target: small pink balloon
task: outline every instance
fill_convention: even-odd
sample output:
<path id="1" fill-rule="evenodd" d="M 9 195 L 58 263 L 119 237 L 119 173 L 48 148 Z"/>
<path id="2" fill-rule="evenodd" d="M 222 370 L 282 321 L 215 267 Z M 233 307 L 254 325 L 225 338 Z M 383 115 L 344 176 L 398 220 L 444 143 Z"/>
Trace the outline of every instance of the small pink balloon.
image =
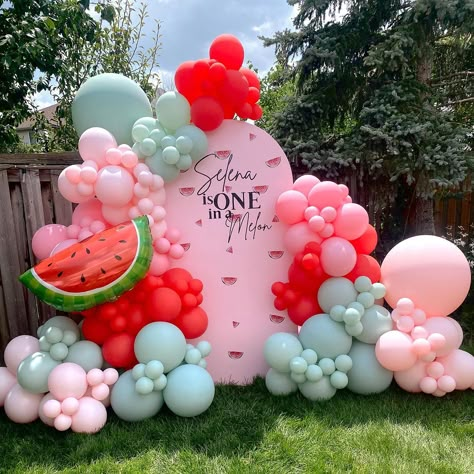
<path id="1" fill-rule="evenodd" d="M 83 228 L 80 232 L 78 237 L 78 241 L 80 242 L 94 235 L 88 228 Z"/>
<path id="2" fill-rule="evenodd" d="M 308 195 L 308 200 L 310 205 L 317 207 L 320 209 L 327 207 L 332 207 L 337 209 L 342 204 L 344 197 L 343 192 L 339 186 L 335 183 L 330 181 L 323 181 L 314 186 L 311 190 Z"/>
<path id="3" fill-rule="evenodd" d="M 296 180 L 292 186 L 293 190 L 298 191 L 307 197 L 314 186 L 320 183 L 319 179 L 312 175 L 303 175 Z"/>
<path id="4" fill-rule="evenodd" d="M 345 275 L 352 271 L 356 263 L 357 255 L 353 245 L 348 241 L 339 237 L 331 237 L 321 243 L 321 254 L 320 259 L 322 268 L 328 275 L 336 277 Z"/>
<path id="5" fill-rule="evenodd" d="M 316 215 L 312 217 L 311 217 L 308 222 L 308 226 L 311 230 L 312 232 L 317 233 L 318 233 L 323 230 L 324 226 L 325 226 L 325 222 L 322 216 Z"/>
<path id="6" fill-rule="evenodd" d="M 78 147 L 80 155 L 84 161 L 89 160 L 96 162 L 101 167 L 106 165 L 107 163 L 105 159 L 106 153 L 108 149 L 117 147 L 116 141 L 112 134 L 103 128 L 95 127 L 86 130 L 80 137 Z"/>
<path id="7" fill-rule="evenodd" d="M 444 367 L 441 363 L 434 361 L 436 362 L 432 362 L 427 365 L 427 374 L 431 377 L 435 378 L 436 379 L 440 378 L 444 373 Z"/>
<path id="8" fill-rule="evenodd" d="M 445 393 L 447 392 L 445 392 L 439 388 L 438 387 L 436 391 L 431 394 L 434 396 L 438 397 L 442 397 L 447 394 Z"/>
<path id="9" fill-rule="evenodd" d="M 346 196 L 343 201 L 343 204 L 350 203 L 352 203 L 353 202 L 351 197 L 350 196 Z"/>
<path id="10" fill-rule="evenodd" d="M 32 249 L 37 259 L 42 260 L 49 257 L 52 251 L 57 244 L 64 241 L 68 238 L 67 229 L 64 225 L 54 224 L 48 224 L 37 230 L 33 236 L 32 241 Z"/>
<path id="11" fill-rule="evenodd" d="M 409 316 L 400 316 L 400 317 L 396 323 L 397 329 L 401 331 L 406 333 L 410 333 L 414 327 L 414 323 L 413 319 Z"/>
<path id="12" fill-rule="evenodd" d="M 427 339 L 428 335 L 429 335 L 425 328 L 422 327 L 422 326 L 418 326 L 412 329 L 411 335 L 414 340 L 422 338 Z"/>
<path id="13" fill-rule="evenodd" d="M 19 384 L 15 384 L 8 393 L 5 399 L 4 406 L 5 413 L 9 419 L 16 423 L 28 423 L 32 422 L 38 418 L 39 408 L 40 403 L 43 397 L 43 394 L 32 394 L 23 389 Z"/>
<path id="14" fill-rule="evenodd" d="M 149 199 L 148 198 L 144 198 L 139 200 L 138 206 L 137 206 L 140 211 L 142 215 L 149 214 L 153 211 L 154 206 L 153 202 Z"/>
<path id="15" fill-rule="evenodd" d="M 171 245 L 167 238 L 159 238 L 154 241 L 153 244 L 156 251 L 161 254 L 165 254 L 169 252 Z"/>
<path id="16" fill-rule="evenodd" d="M 168 228 L 166 232 L 166 237 L 172 245 L 178 243 L 181 237 L 181 234 L 179 230 L 175 228 Z"/>
<path id="17" fill-rule="evenodd" d="M 415 309 L 415 305 L 414 307 L 413 301 L 408 298 L 401 298 L 397 303 L 396 308 L 400 314 L 401 315 L 411 315 Z"/>
<path id="18" fill-rule="evenodd" d="M 334 232 L 334 226 L 330 223 L 326 223 L 323 228 L 319 233 L 322 238 L 325 239 L 330 237 L 333 236 Z"/>
<path id="19" fill-rule="evenodd" d="M 151 172 L 147 171 L 141 171 L 137 177 L 138 183 L 145 188 L 147 188 L 151 186 L 153 182 L 153 175 Z"/>
<path id="20" fill-rule="evenodd" d="M 72 397 L 67 397 L 61 404 L 61 411 L 66 415 L 71 416 L 76 413 L 79 407 L 79 402 L 76 398 Z"/>
<path id="21" fill-rule="evenodd" d="M 102 208 L 102 212 L 105 219 L 109 224 L 113 225 L 117 225 L 130 220 L 129 211 L 130 213 L 130 206 L 119 207 L 119 208 L 115 207 L 111 207 L 104 205 Z"/>
<path id="22" fill-rule="evenodd" d="M 104 219 L 102 213 L 102 204 L 97 198 L 93 198 L 89 200 L 80 204 L 74 209 L 72 219 L 72 224 L 82 227 L 90 225 L 91 222 L 96 220 L 103 221 Z M 81 223 L 82 219 L 86 217 L 91 220 L 89 223 L 83 226 Z"/>
<path id="23" fill-rule="evenodd" d="M 72 363 L 62 363 L 54 368 L 51 372 L 48 378 L 48 385 L 50 392 L 54 395 L 57 400 L 62 401 L 69 397 L 80 398 L 84 395 L 87 389 L 87 382 L 86 373 L 83 368 L 76 364 Z"/>
<path id="24" fill-rule="evenodd" d="M 446 356 L 437 359 L 444 367 L 446 375 L 453 377 L 456 382 L 456 390 L 465 390 L 471 387 L 474 383 L 474 357 L 470 354 L 462 350 L 456 349 Z"/>
<path id="25" fill-rule="evenodd" d="M 103 401 L 104 400 L 109 396 L 110 390 L 108 386 L 104 383 L 101 383 L 97 385 L 92 387 L 91 394 L 93 398 L 99 401 Z"/>
<path id="26" fill-rule="evenodd" d="M 157 175 L 153 175 L 153 180 L 151 186 L 150 186 L 153 191 L 158 191 L 163 189 L 164 187 L 164 181 L 162 177 Z"/>
<path id="27" fill-rule="evenodd" d="M 433 393 L 437 390 L 438 386 L 437 382 L 434 378 L 430 377 L 424 377 L 420 382 L 420 387 L 423 392 L 428 394 L 432 394 Z"/>
<path id="28" fill-rule="evenodd" d="M 117 148 L 111 148 L 106 152 L 105 157 L 105 159 L 109 165 L 118 165 L 121 163 L 122 159 L 122 152 Z"/>
<path id="29" fill-rule="evenodd" d="M 161 206 L 154 206 L 153 210 L 151 214 L 151 215 L 156 223 L 157 222 L 163 220 L 166 216 L 166 210 Z"/>
<path id="30" fill-rule="evenodd" d="M 343 194 L 345 200 L 348 196 L 349 198 L 349 189 L 346 185 L 342 184 L 340 184 L 338 185 L 341 190 Z M 353 200 L 349 201 L 350 202 Z"/>
<path id="31" fill-rule="evenodd" d="M 394 322 L 398 322 L 401 316 L 400 313 L 396 307 L 391 313 L 391 317 Z"/>
<path id="32" fill-rule="evenodd" d="M 447 393 L 454 391 L 456 387 L 456 382 L 454 378 L 448 375 L 442 375 L 438 380 L 438 388 Z"/>
<path id="33" fill-rule="evenodd" d="M 39 413 L 39 417 L 43 423 L 51 427 L 55 426 L 54 425 L 54 418 L 49 417 L 45 415 L 44 410 L 44 406 L 49 400 L 53 400 L 54 398 L 53 394 L 47 393 L 42 399 L 40 403 L 38 413 Z"/>
<path id="34" fill-rule="evenodd" d="M 102 403 L 90 397 L 84 397 L 79 400 L 79 410 L 72 418 L 72 425 L 71 427 L 74 432 L 83 433 L 96 433 L 104 426 L 107 420 L 107 411 Z"/>
<path id="35" fill-rule="evenodd" d="M 77 191 L 81 196 L 92 197 L 94 193 L 94 189 L 93 185 L 85 183 L 86 182 L 80 182 L 77 186 Z"/>
<path id="36" fill-rule="evenodd" d="M 4 353 L 4 358 L 5 364 L 9 371 L 16 377 L 18 367 L 23 360 L 32 354 L 39 351 L 39 342 L 37 338 L 27 335 L 22 335 L 16 337 L 9 342 L 6 347 Z"/>
<path id="37" fill-rule="evenodd" d="M 150 191 L 148 187 L 146 187 L 139 183 L 135 183 L 134 186 L 134 195 L 139 199 L 147 197 L 149 195 Z"/>
<path id="38" fill-rule="evenodd" d="M 413 366 L 408 369 L 402 371 L 398 371 L 394 373 L 395 380 L 400 387 L 405 390 L 412 393 L 417 393 L 421 392 L 420 382 L 426 375 L 426 367 L 427 363 L 420 360 L 418 360 Z"/>
<path id="39" fill-rule="evenodd" d="M 90 370 L 87 374 L 87 380 L 88 384 L 92 386 L 97 385 L 104 382 L 104 372 L 97 368 L 95 368 Z"/>
<path id="40" fill-rule="evenodd" d="M 134 219 L 142 215 L 142 214 L 138 207 L 136 206 L 131 206 L 133 207 L 129 208 L 128 215 L 130 219 Z"/>
<path id="41" fill-rule="evenodd" d="M 292 255 L 295 255 L 300 252 L 304 250 L 304 248 L 308 242 L 314 242 L 321 243 L 322 239 L 311 231 L 306 222 L 301 222 L 291 226 L 286 232 L 284 236 L 284 242 L 285 246 Z"/>
<path id="42" fill-rule="evenodd" d="M 446 344 L 446 339 L 444 335 L 437 333 L 432 333 L 432 334 L 428 336 L 428 341 L 431 345 L 431 349 L 438 354 L 439 352 L 443 350 Z"/>
<path id="43" fill-rule="evenodd" d="M 360 205 L 352 203 L 347 203 L 338 209 L 337 216 L 333 223 L 334 225 L 335 234 L 340 237 L 350 240 L 354 240 L 362 236 L 367 230 L 369 223 L 369 217 L 367 211 Z"/>
<path id="44" fill-rule="evenodd" d="M 0 406 L 1 408 L 4 404 L 5 399 L 8 393 L 11 389 L 17 382 L 16 377 L 5 367 L 0 367 Z"/>
<path id="45" fill-rule="evenodd" d="M 91 198 L 88 196 L 84 196 L 79 193 L 77 189 L 77 184 L 74 184 L 69 181 L 66 176 L 66 170 L 63 170 L 58 178 L 58 188 L 62 196 L 67 200 L 73 203 L 81 203 L 85 202 Z"/>
<path id="46" fill-rule="evenodd" d="M 138 158 L 136 154 L 132 151 L 125 151 L 122 156 L 122 165 L 127 168 L 133 168 L 137 165 L 138 161 Z"/>
<path id="47" fill-rule="evenodd" d="M 434 361 L 436 358 L 436 354 L 434 351 L 430 351 L 430 352 L 420 356 L 420 359 L 424 361 L 429 363 Z"/>
<path id="48" fill-rule="evenodd" d="M 78 165 L 72 165 L 65 168 L 65 175 L 68 181 L 72 184 L 78 184 L 81 180 L 81 167 Z"/>
<path id="49" fill-rule="evenodd" d="M 150 192 L 148 196 L 149 200 L 150 198 L 154 204 L 155 205 L 164 206 L 166 201 L 166 192 L 164 188 L 161 188 L 161 189 Z"/>
<path id="50" fill-rule="evenodd" d="M 165 255 L 154 252 L 150 266 L 149 271 L 150 275 L 159 276 L 166 272 L 171 267 L 169 256 Z"/>
<path id="51" fill-rule="evenodd" d="M 290 190 L 282 193 L 278 198 L 276 205 L 276 213 L 280 220 L 280 221 L 289 225 L 295 224 L 304 220 L 304 213 L 308 205 L 308 201 L 305 195 L 295 190 Z"/>
<path id="52" fill-rule="evenodd" d="M 133 196 L 134 179 L 130 173 L 122 167 L 109 165 L 101 169 L 98 175 L 95 185 L 95 192 L 97 197 L 103 204 L 115 207 L 122 207 L 128 204 L 131 200 Z"/>
<path id="53" fill-rule="evenodd" d="M 424 311 L 420 309 L 416 308 L 412 314 L 412 317 L 415 323 L 415 325 L 422 325 L 426 320 L 426 315 Z"/>
<path id="54" fill-rule="evenodd" d="M 432 343 L 432 349 L 436 352 L 437 356 L 443 356 L 447 355 L 454 350 L 460 347 L 462 340 L 460 340 L 457 326 L 452 318 L 440 317 L 431 317 L 426 320 L 422 326 L 430 334 L 429 339 Z M 438 337 L 434 335 L 438 333 Z"/>
<path id="55" fill-rule="evenodd" d="M 58 416 L 61 412 L 61 404 L 58 400 L 54 399 L 50 399 L 50 400 L 46 402 L 43 406 L 43 411 L 45 415 L 49 418 L 54 418 Z"/>
<path id="56" fill-rule="evenodd" d="M 163 237 L 166 234 L 167 230 L 167 224 L 165 220 L 161 220 L 163 221 L 155 222 L 151 228 L 151 232 L 153 240 Z"/>
<path id="57" fill-rule="evenodd" d="M 180 259 L 183 257 L 184 253 L 185 252 L 183 247 L 181 245 L 177 244 L 172 244 L 169 251 L 169 256 L 174 259 Z"/>
<path id="58" fill-rule="evenodd" d="M 132 171 L 134 176 L 138 179 L 139 174 L 144 171 L 148 172 L 150 171 L 148 167 L 145 163 L 138 163 L 133 169 Z"/>
<path id="59" fill-rule="evenodd" d="M 59 414 L 54 420 L 54 427 L 59 431 L 66 431 L 70 428 L 72 423 L 72 417 L 65 414 Z"/>
<path id="60" fill-rule="evenodd" d="M 93 219 L 89 216 L 85 216 L 81 219 L 80 226 L 83 228 L 89 227 L 93 221 Z"/>
<path id="61" fill-rule="evenodd" d="M 81 228 L 80 226 L 72 224 L 72 225 L 69 226 L 68 225 L 66 234 L 68 239 L 76 239 L 77 241 L 77 238 L 79 235 Z"/>
<path id="62" fill-rule="evenodd" d="M 118 149 L 122 151 L 123 153 L 129 151 L 133 150 L 132 149 L 128 144 L 120 144 L 118 147 Z"/>
<path id="63" fill-rule="evenodd" d="M 377 342 L 376 345 L 375 351 L 377 359 L 382 366 L 389 370 L 396 371 L 403 371 L 408 369 L 416 363 L 417 358 L 415 354 L 412 350 L 412 339 L 406 334 L 399 331 L 392 330 L 382 335 Z"/>
<path id="64" fill-rule="evenodd" d="M 431 346 L 428 340 L 426 339 L 421 338 L 413 341 L 412 348 L 413 352 L 419 357 L 429 354 L 431 351 Z"/>
<path id="65" fill-rule="evenodd" d="M 331 207 L 326 207 L 322 209 L 320 214 L 328 224 L 335 220 L 337 216 L 337 212 L 335 208 Z"/>
<path id="66" fill-rule="evenodd" d="M 154 225 L 155 222 L 152 216 L 151 215 L 147 215 L 148 221 L 150 227 Z"/>
<path id="67" fill-rule="evenodd" d="M 77 243 L 78 241 L 78 239 L 68 239 L 56 245 L 52 251 L 50 256 L 52 256 L 73 245 Z"/>
<path id="68" fill-rule="evenodd" d="M 119 374 L 117 370 L 113 368 L 106 368 L 104 372 L 104 383 L 105 383 L 110 386 L 116 383 L 119 377 Z"/>
<path id="69" fill-rule="evenodd" d="M 319 209 L 313 206 L 308 206 L 310 207 L 307 207 L 304 213 L 304 216 L 305 220 L 310 221 L 312 217 L 317 216 L 319 216 L 320 212 Z"/>
<path id="70" fill-rule="evenodd" d="M 98 171 L 98 166 L 96 162 L 91 160 L 87 160 L 83 162 L 82 167 L 86 166 L 87 167 L 91 167 Z"/>
<path id="71" fill-rule="evenodd" d="M 97 171 L 94 167 L 88 166 L 83 166 L 80 173 L 81 180 L 85 182 L 86 183 L 91 184 L 95 183 L 95 182 L 97 178 Z"/>
<path id="72" fill-rule="evenodd" d="M 96 220 L 92 222 L 90 226 L 90 231 L 95 234 L 99 233 L 105 230 L 106 228 L 106 226 L 104 222 L 97 220 Z"/>

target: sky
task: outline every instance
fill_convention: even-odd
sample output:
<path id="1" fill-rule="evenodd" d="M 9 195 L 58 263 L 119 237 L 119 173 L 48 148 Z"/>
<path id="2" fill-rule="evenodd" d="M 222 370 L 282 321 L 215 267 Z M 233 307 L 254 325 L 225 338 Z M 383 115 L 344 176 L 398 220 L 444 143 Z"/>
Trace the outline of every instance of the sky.
<path id="1" fill-rule="evenodd" d="M 208 57 L 209 46 L 215 37 L 224 33 L 234 34 L 242 43 L 245 51 L 244 65 L 249 59 L 262 74 L 270 69 L 274 62 L 274 48 L 264 48 L 259 36 L 271 36 L 276 32 L 292 26 L 292 19 L 297 11 L 284 0 L 146 0 L 148 4 L 149 18 L 146 30 L 147 38 L 143 44 L 146 49 L 147 41 L 152 42 L 151 32 L 154 25 L 151 19 L 155 18 L 161 20 L 161 39 L 162 47 L 158 59 L 160 73 L 165 86 L 170 83 L 177 67 L 186 60 L 194 60 Z M 35 101 L 40 109 L 54 102 L 48 92 L 43 92 L 35 96 Z"/>

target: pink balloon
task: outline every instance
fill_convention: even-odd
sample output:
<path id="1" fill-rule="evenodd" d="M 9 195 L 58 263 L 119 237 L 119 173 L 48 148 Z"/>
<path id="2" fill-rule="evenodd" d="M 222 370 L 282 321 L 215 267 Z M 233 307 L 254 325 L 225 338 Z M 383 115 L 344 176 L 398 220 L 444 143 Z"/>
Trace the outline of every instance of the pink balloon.
<path id="1" fill-rule="evenodd" d="M 446 356 L 438 358 L 437 361 L 443 365 L 445 370 L 445 374 L 453 377 L 456 382 L 456 390 L 465 390 L 471 387 L 474 383 L 474 356 L 462 350 L 457 349 Z"/>
<path id="2" fill-rule="evenodd" d="M 308 205 L 308 201 L 305 195 L 298 191 L 290 190 L 281 194 L 278 199 L 276 205 L 276 212 L 281 222 L 291 225 L 291 224 L 295 224 L 304 220 L 304 213 Z"/>
<path id="3" fill-rule="evenodd" d="M 79 408 L 76 414 L 72 416 L 72 425 L 71 427 L 74 432 L 83 433 L 96 433 L 104 426 L 107 420 L 107 411 L 102 403 L 90 397 L 84 397 L 79 400 Z"/>
<path id="4" fill-rule="evenodd" d="M 72 224 L 81 226 L 81 221 L 84 217 L 88 217 L 93 221 L 97 220 L 100 221 L 104 221 L 104 218 L 102 214 L 102 203 L 98 199 L 94 198 L 80 204 L 74 209 L 72 217 Z"/>
<path id="5" fill-rule="evenodd" d="M 80 137 L 78 146 L 80 155 L 84 161 L 89 160 L 96 162 L 100 167 L 108 165 L 105 159 L 106 152 L 110 148 L 117 148 L 117 142 L 111 133 L 104 129 L 98 127 L 94 127 L 86 130 Z"/>
<path id="6" fill-rule="evenodd" d="M 54 425 L 54 418 L 48 417 L 44 412 L 44 405 L 49 401 L 54 399 L 54 397 L 51 393 L 47 393 L 42 399 L 40 403 L 38 411 L 39 415 L 39 417 L 43 423 L 51 427 L 55 426 Z"/>
<path id="7" fill-rule="evenodd" d="M 104 377 L 105 379 L 104 373 L 101 369 L 95 368 L 94 368 L 87 372 L 87 381 L 90 386 L 97 385 L 104 382 Z"/>
<path id="8" fill-rule="evenodd" d="M 375 350 L 377 359 L 382 366 L 389 370 L 396 371 L 403 371 L 408 369 L 414 365 L 417 360 L 417 356 L 412 350 L 412 339 L 406 334 L 396 330 L 392 330 L 382 335 L 377 342 Z"/>
<path id="9" fill-rule="evenodd" d="M 16 423 L 28 423 L 32 422 L 38 418 L 39 408 L 40 403 L 43 397 L 43 394 L 33 394 L 26 391 L 20 385 L 15 384 L 6 396 L 4 406 L 5 412 L 9 419 Z"/>
<path id="10" fill-rule="evenodd" d="M 443 391 L 448 393 L 454 391 L 456 387 L 456 381 L 451 376 L 447 375 L 442 375 L 438 380 L 438 385 L 439 389 Z"/>
<path id="11" fill-rule="evenodd" d="M 119 374 L 117 370 L 113 368 L 108 368 L 104 370 L 104 383 L 105 383 L 110 386 L 115 384 L 119 378 Z"/>
<path id="12" fill-rule="evenodd" d="M 32 239 L 32 248 L 33 252 L 38 259 L 42 260 L 49 257 L 56 245 L 66 240 L 67 238 L 67 229 L 64 225 L 56 224 L 49 224 L 42 227 L 36 231 Z"/>
<path id="13" fill-rule="evenodd" d="M 104 205 L 102 207 L 102 212 L 105 219 L 109 224 L 116 225 L 126 222 L 130 220 L 129 214 L 130 206 L 128 205 L 121 207 L 112 207 Z"/>
<path id="14" fill-rule="evenodd" d="M 69 201 L 75 203 L 82 203 L 88 201 L 90 198 L 90 196 L 85 196 L 80 194 L 77 189 L 77 185 L 70 182 L 66 176 L 67 168 L 62 171 L 58 178 L 58 188 L 62 196 Z"/>
<path id="15" fill-rule="evenodd" d="M 427 375 L 426 368 L 429 363 L 419 360 L 412 366 L 408 369 L 402 371 L 398 371 L 394 373 L 395 380 L 400 387 L 406 391 L 414 393 L 418 393 L 422 391 L 420 385 L 421 380 Z"/>
<path id="16" fill-rule="evenodd" d="M 72 418 L 69 416 L 65 414 L 59 414 L 54 420 L 54 427 L 59 431 L 64 431 L 68 430 L 71 426 L 72 422 Z"/>
<path id="17" fill-rule="evenodd" d="M 166 193 L 164 188 L 160 188 L 159 190 L 153 191 L 149 193 L 148 197 L 154 204 L 155 205 L 160 206 L 164 206 L 164 205 L 166 201 Z"/>
<path id="18" fill-rule="evenodd" d="M 293 186 L 293 190 L 298 191 L 307 197 L 314 186 L 321 182 L 316 176 L 310 175 L 305 175 L 300 177 L 294 182 Z"/>
<path id="19" fill-rule="evenodd" d="M 447 355 L 454 350 L 459 348 L 462 342 L 462 338 L 460 338 L 458 328 L 453 319 L 444 317 L 433 317 L 426 320 L 426 322 L 421 326 L 431 335 L 438 333 L 445 337 L 445 342 L 439 348 L 433 347 L 433 349 L 438 357 Z"/>
<path id="20" fill-rule="evenodd" d="M 321 243 L 321 238 L 310 230 L 306 222 L 301 222 L 291 226 L 286 232 L 284 236 L 284 243 L 289 252 L 294 255 L 304 250 L 305 245 L 310 242 L 314 242 Z"/>
<path id="21" fill-rule="evenodd" d="M 61 403 L 57 400 L 53 398 L 43 404 L 43 413 L 49 418 L 53 419 L 57 417 L 61 412 Z"/>
<path id="22" fill-rule="evenodd" d="M 122 167 L 109 165 L 100 170 L 95 186 L 95 191 L 98 199 L 104 204 L 113 207 L 119 208 L 128 204 L 131 200 L 133 196 L 134 179 L 130 173 Z"/>
<path id="23" fill-rule="evenodd" d="M 333 223 L 336 236 L 342 237 L 348 240 L 354 240 L 362 236 L 368 228 L 369 222 L 369 217 L 367 212 L 361 205 L 350 203 L 346 203 L 338 211 L 337 216 Z"/>
<path id="24" fill-rule="evenodd" d="M 110 394 L 110 390 L 108 386 L 104 382 L 92 387 L 91 393 L 93 398 L 99 401 L 105 400 L 109 395 Z"/>
<path id="25" fill-rule="evenodd" d="M 72 363 L 63 363 L 53 369 L 48 378 L 48 386 L 50 391 L 58 401 L 62 401 L 69 397 L 80 398 L 85 394 L 88 386 L 87 382 L 86 373 L 83 368 L 76 364 Z"/>
<path id="26" fill-rule="evenodd" d="M 320 259 L 322 268 L 328 275 L 336 277 L 345 275 L 352 271 L 357 261 L 357 254 L 352 244 L 348 241 L 339 237 L 331 237 L 321 243 L 321 254 Z"/>
<path id="27" fill-rule="evenodd" d="M 396 245 L 387 255 L 381 266 L 381 281 L 387 289 L 385 299 L 391 307 L 395 307 L 398 300 L 403 297 L 411 298 L 416 307 L 424 310 L 428 316 L 445 316 L 453 312 L 463 302 L 469 291 L 471 280 L 471 273 L 468 261 L 461 251 L 452 243 L 445 239 L 434 236 L 423 235 L 410 238 Z"/>
<path id="28" fill-rule="evenodd" d="M 37 338 L 27 335 L 24 335 L 16 337 L 9 342 L 5 348 L 4 357 L 5 364 L 10 372 L 16 377 L 18 367 L 25 358 L 34 353 L 39 351 L 39 342 Z"/>
<path id="29" fill-rule="evenodd" d="M 170 260 L 168 256 L 163 254 L 158 254 L 155 250 L 154 252 L 150 266 L 149 271 L 150 275 L 159 276 L 166 272 L 171 266 Z"/>
<path id="30" fill-rule="evenodd" d="M 151 230 L 151 232 L 153 240 L 158 239 L 164 236 L 168 229 L 167 228 L 167 224 L 165 220 L 161 220 L 163 221 L 156 222 L 152 225 Z"/>
<path id="31" fill-rule="evenodd" d="M 63 241 L 56 245 L 52 251 L 50 256 L 52 256 L 65 249 L 77 243 L 79 239 L 67 239 Z"/>
<path id="32" fill-rule="evenodd" d="M 106 408 L 110 406 L 110 403 L 111 389 L 109 389 L 109 393 L 107 397 L 105 399 L 101 400 L 99 400 Z M 94 398 L 92 394 L 92 391 L 93 387 L 89 386 L 84 397 L 87 397 Z"/>
<path id="33" fill-rule="evenodd" d="M 66 415 L 71 416 L 76 413 L 79 407 L 79 402 L 76 398 L 72 397 L 67 397 L 61 404 L 61 411 Z"/>
<path id="34" fill-rule="evenodd" d="M 0 367 L 0 407 L 4 406 L 5 399 L 8 393 L 11 389 L 17 382 L 16 377 L 5 367 Z"/>
<path id="35" fill-rule="evenodd" d="M 337 209 L 342 203 L 344 198 L 344 194 L 342 189 L 335 183 L 330 181 L 323 181 L 313 187 L 309 193 L 308 198 L 309 204 L 318 208 L 322 209 L 329 206 Z"/>

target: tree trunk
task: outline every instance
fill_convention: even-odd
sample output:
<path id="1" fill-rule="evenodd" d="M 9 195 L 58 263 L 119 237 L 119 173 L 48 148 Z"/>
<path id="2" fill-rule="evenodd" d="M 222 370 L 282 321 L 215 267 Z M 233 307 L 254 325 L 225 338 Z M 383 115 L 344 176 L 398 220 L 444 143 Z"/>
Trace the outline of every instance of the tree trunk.
<path id="1" fill-rule="evenodd" d="M 416 235 L 435 235 L 434 214 L 434 201 L 432 197 L 427 197 L 417 196 L 416 201 L 416 227 L 415 229 Z"/>

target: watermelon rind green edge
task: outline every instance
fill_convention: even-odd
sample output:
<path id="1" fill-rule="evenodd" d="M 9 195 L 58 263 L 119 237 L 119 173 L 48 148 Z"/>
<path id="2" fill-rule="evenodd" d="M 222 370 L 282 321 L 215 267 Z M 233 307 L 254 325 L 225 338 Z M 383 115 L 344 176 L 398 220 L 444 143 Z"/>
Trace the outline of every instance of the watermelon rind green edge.
<path id="1" fill-rule="evenodd" d="M 29 270 L 20 276 L 19 280 L 41 300 L 59 310 L 67 312 L 73 312 L 82 311 L 104 303 L 116 300 L 121 295 L 134 287 L 136 283 L 144 277 L 149 268 L 153 254 L 152 239 L 147 216 L 142 216 L 133 220 L 138 234 L 138 244 L 139 248 L 134 262 L 122 278 L 115 283 L 111 287 L 95 293 L 86 292 L 82 293 L 61 294 L 48 287 L 44 286 L 32 269 Z"/>

